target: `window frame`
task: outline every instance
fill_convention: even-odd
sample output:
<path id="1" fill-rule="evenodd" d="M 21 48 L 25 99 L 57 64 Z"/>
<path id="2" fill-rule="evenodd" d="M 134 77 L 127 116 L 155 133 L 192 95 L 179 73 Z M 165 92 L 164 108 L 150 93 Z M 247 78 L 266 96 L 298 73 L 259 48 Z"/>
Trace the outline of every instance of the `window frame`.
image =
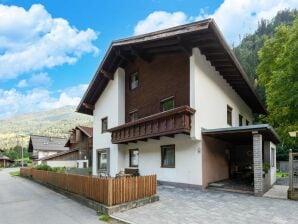
<path id="1" fill-rule="evenodd" d="M 136 110 L 138 109 L 134 110 L 130 112 L 129 113 L 129 122 L 131 122 L 139 119 L 138 116 L 138 110 Z M 137 118 L 132 120 L 131 117 L 134 113 L 135 114 L 137 115 Z"/>
<path id="2" fill-rule="evenodd" d="M 139 73 L 140 72 L 136 71 L 129 74 L 129 90 L 134 90 L 138 88 L 139 86 Z M 132 87 L 132 76 L 135 75 L 137 76 L 137 86 L 133 88 Z"/>
<path id="3" fill-rule="evenodd" d="M 243 123 L 243 117 L 240 113 L 238 117 L 239 121 L 237 122 L 239 122 L 239 126 L 244 126 Z"/>
<path id="4" fill-rule="evenodd" d="M 108 117 L 105 117 L 101 119 L 101 133 L 105 133 L 109 131 L 107 131 L 108 129 Z M 103 127 L 104 122 L 105 119 L 106 121 L 106 126 L 105 131 Z"/>
<path id="5" fill-rule="evenodd" d="M 129 149 L 129 167 L 135 167 L 133 168 L 139 167 L 139 149 L 137 148 L 133 149 Z M 134 151 L 138 151 L 138 165 L 133 165 L 132 162 L 132 156 Z"/>
<path id="6" fill-rule="evenodd" d="M 162 145 L 161 148 L 161 168 L 175 168 L 176 162 L 176 157 L 175 159 L 176 155 L 175 144 L 172 144 L 168 145 Z M 165 151 L 168 150 L 169 150 L 169 149 L 174 151 L 174 157 L 173 164 L 171 165 L 164 165 L 165 155 Z M 171 147 L 173 148 L 170 148 Z"/>
<path id="7" fill-rule="evenodd" d="M 233 120 L 233 108 L 231 106 L 227 105 L 227 124 L 231 126 L 232 126 Z M 230 119 L 229 116 L 229 112 L 230 114 Z"/>
<path id="8" fill-rule="evenodd" d="M 173 108 L 171 109 L 174 109 L 176 105 L 175 101 L 175 97 L 174 96 L 170 96 L 170 97 L 165 98 L 161 100 L 160 101 L 160 111 L 162 112 L 169 111 L 167 110 L 163 110 L 163 104 L 169 101 L 173 101 Z M 171 110 L 170 108 L 169 110 Z"/>
<path id="9" fill-rule="evenodd" d="M 107 172 L 108 170 L 108 162 L 109 164 L 108 158 L 108 154 L 107 150 L 97 150 L 97 171 L 103 172 Z M 105 169 L 101 168 L 100 167 L 101 161 L 100 163 L 101 159 L 101 155 L 103 154 L 106 154 L 106 167 Z"/>

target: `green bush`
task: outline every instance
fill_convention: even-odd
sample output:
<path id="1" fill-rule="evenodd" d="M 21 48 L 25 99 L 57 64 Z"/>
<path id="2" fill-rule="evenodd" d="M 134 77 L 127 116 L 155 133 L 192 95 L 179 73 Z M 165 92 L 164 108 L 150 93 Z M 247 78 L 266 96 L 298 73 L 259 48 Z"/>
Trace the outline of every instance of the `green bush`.
<path id="1" fill-rule="evenodd" d="M 263 163 L 263 171 L 267 174 L 270 169 L 270 164 L 268 163 Z"/>
<path id="2" fill-rule="evenodd" d="M 64 172 L 65 172 L 66 168 L 67 167 L 54 167 L 50 168 L 53 169 L 50 171 L 55 172 L 61 172 L 59 173 Z"/>
<path id="3" fill-rule="evenodd" d="M 48 171 L 52 171 L 52 167 L 48 166 L 50 165 L 44 164 L 39 164 L 41 165 L 37 165 L 35 168 L 35 169 L 40 170 Z"/>

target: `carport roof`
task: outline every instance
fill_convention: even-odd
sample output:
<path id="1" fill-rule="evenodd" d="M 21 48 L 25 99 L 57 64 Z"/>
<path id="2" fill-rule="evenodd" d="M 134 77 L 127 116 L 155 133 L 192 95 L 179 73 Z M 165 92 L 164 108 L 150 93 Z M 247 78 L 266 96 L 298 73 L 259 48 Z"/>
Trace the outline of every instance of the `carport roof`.
<path id="1" fill-rule="evenodd" d="M 267 140 L 271 141 L 276 144 L 280 143 L 280 141 L 279 137 L 272 127 L 268 124 L 260 124 L 256 125 L 252 125 L 235 127 L 224 128 L 214 129 L 202 129 L 202 134 L 205 136 L 213 137 L 226 141 L 228 141 L 236 143 L 245 143 L 251 139 L 252 138 L 252 134 L 253 132 L 257 132 L 263 135 L 264 139 Z"/>

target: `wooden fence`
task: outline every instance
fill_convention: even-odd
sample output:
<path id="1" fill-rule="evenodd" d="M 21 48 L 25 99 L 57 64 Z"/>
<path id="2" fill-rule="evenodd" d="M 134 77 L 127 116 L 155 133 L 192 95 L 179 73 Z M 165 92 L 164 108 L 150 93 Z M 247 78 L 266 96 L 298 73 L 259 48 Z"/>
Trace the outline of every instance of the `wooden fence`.
<path id="1" fill-rule="evenodd" d="M 21 168 L 20 172 L 22 176 L 26 177 L 30 177 L 34 180 L 42 183 L 51 185 L 73 193 L 75 193 L 87 198 L 109 206 L 120 204 L 152 196 L 156 194 L 156 188 L 157 184 L 156 175 L 141 176 L 135 177 L 123 177 L 119 178 L 101 177 L 84 176 L 80 175 L 60 173 L 47 171 L 38 170 L 30 168 Z"/>

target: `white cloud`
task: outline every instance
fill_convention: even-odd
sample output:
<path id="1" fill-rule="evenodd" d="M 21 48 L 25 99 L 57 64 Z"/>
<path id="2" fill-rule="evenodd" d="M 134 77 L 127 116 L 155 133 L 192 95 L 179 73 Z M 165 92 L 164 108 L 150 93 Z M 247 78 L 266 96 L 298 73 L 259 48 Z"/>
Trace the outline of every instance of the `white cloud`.
<path id="1" fill-rule="evenodd" d="M 177 12 L 171 13 L 163 11 L 155 11 L 147 16 L 145 19 L 138 22 L 134 29 L 134 34 L 137 35 L 150 32 L 167 28 L 183 24 L 188 22 L 188 19 L 185 13 L 181 12 Z"/>
<path id="2" fill-rule="evenodd" d="M 197 17 L 196 20 L 209 17 L 214 18 L 220 29 L 230 44 L 238 44 L 241 37 L 256 30 L 258 23 L 261 19 L 272 19 L 276 15 L 278 11 L 288 8 L 298 8 L 298 0 L 249 0 L 251 1 L 243 0 L 225 0 L 213 14 L 206 14 L 206 12 Z"/>
<path id="3" fill-rule="evenodd" d="M 45 68 L 49 68 L 67 63 L 68 64 L 73 64 L 85 53 L 92 53 L 97 54 L 98 48 L 93 45 L 93 41 L 97 39 L 97 34 L 93 29 L 80 30 L 70 25 L 67 20 L 60 18 L 53 18 L 46 10 L 43 5 L 37 4 L 33 5 L 27 10 L 21 7 L 13 6 L 8 6 L 0 4 L 0 79 L 7 79 L 14 78 L 23 73 L 41 70 Z"/>
<path id="4" fill-rule="evenodd" d="M 23 79 L 19 81 L 17 85 L 15 85 L 19 88 L 31 87 L 50 86 L 52 82 L 51 78 L 49 77 L 47 73 L 43 72 L 41 73 L 34 74 L 27 80 Z"/>
<path id="5" fill-rule="evenodd" d="M 0 89 L 0 119 L 14 115 L 19 114 L 30 112 L 37 111 L 47 110 L 61 107 L 69 105 L 73 106 L 78 105 L 83 94 L 87 88 L 87 84 L 80 84 L 80 85 L 68 88 L 64 90 L 59 91 L 59 95 L 55 97 L 53 93 L 46 89 L 36 88 L 28 91 L 24 93 L 20 92 L 15 89 L 6 90 Z"/>
<path id="6" fill-rule="evenodd" d="M 242 37 L 246 34 L 255 31 L 258 25 L 258 21 L 262 19 L 272 19 L 278 11 L 288 8 L 298 8 L 298 0 L 229 0 L 225 0 L 213 13 L 208 13 L 207 9 L 197 9 L 201 12 L 196 16 L 191 16 L 187 15 L 183 12 L 176 12 L 156 11 L 151 13 L 144 19 L 138 22 L 134 29 L 134 34 L 142 34 L 190 22 L 207 18 L 214 18 L 220 29 L 230 44 L 234 43 L 235 44 L 239 43 L 240 37 Z"/>

